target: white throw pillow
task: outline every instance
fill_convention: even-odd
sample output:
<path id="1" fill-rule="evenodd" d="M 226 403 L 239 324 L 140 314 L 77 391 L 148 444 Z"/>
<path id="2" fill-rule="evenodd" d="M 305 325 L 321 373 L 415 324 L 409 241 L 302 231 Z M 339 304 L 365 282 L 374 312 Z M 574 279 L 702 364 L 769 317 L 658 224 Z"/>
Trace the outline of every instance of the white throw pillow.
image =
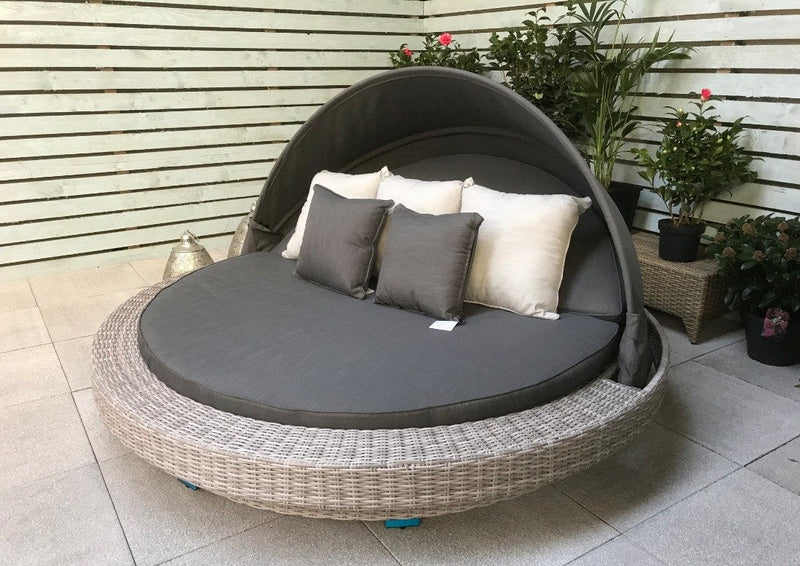
<path id="1" fill-rule="evenodd" d="M 500 192 L 479 185 L 475 185 L 462 190 L 462 212 L 477 212 L 484 218 L 478 236 L 465 296 L 465 301 L 503 309 L 517 313 L 552 320 L 557 319 L 558 294 L 562 279 L 569 242 L 580 215 L 591 206 L 591 199 L 559 194 L 553 195 L 518 194 Z"/>
<path id="2" fill-rule="evenodd" d="M 302 208 L 296 224 L 295 232 L 288 242 L 286 248 L 281 254 L 284 258 L 294 260 L 298 259 L 307 220 L 310 205 L 314 192 L 313 186 L 318 184 L 345 198 L 367 198 L 372 199 L 376 198 L 378 187 L 382 180 L 393 176 L 386 166 L 379 171 L 374 173 L 354 175 L 332 172 L 325 170 L 321 171 L 314 176 L 310 184 L 310 188 L 307 199 Z"/>
<path id="3" fill-rule="evenodd" d="M 462 187 L 473 184 L 471 178 L 466 181 L 453 180 L 449 181 L 427 181 L 405 178 L 399 175 L 393 175 L 381 181 L 377 193 L 377 199 L 393 200 L 396 205 L 401 204 L 414 212 L 434 215 L 460 213 Z M 387 239 L 391 224 L 391 210 L 386 219 L 376 249 L 375 271 L 379 271 L 385 251 Z"/>

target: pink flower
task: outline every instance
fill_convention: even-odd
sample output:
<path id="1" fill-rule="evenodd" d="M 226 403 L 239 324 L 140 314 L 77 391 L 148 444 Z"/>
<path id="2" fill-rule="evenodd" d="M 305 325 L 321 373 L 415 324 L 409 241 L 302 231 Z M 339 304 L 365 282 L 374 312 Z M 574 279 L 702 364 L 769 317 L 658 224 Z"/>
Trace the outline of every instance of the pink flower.
<path id="1" fill-rule="evenodd" d="M 406 47 L 402 49 L 402 52 L 405 56 L 410 57 L 413 55 L 413 51 Z"/>
<path id="2" fill-rule="evenodd" d="M 438 39 L 439 43 L 444 46 L 447 46 L 452 43 L 452 35 L 449 33 L 445 32 L 440 35 Z"/>
<path id="3" fill-rule="evenodd" d="M 704 102 L 708 100 L 709 100 L 712 95 L 711 90 L 707 88 L 703 88 L 701 92 L 701 101 Z"/>
<path id="4" fill-rule="evenodd" d="M 676 127 L 680 128 L 682 126 L 682 122 L 681 121 L 677 121 L 676 123 Z"/>

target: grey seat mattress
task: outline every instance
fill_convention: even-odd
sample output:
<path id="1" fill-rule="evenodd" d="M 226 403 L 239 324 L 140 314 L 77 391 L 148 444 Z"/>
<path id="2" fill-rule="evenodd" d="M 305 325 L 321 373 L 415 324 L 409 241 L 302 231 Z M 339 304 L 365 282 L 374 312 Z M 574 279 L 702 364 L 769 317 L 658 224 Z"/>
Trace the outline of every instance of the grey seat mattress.
<path id="1" fill-rule="evenodd" d="M 375 304 L 369 295 L 363 302 L 293 277 L 294 263 L 274 253 L 260 252 L 226 260 L 190 274 L 158 293 L 141 316 L 138 339 L 141 353 L 154 374 L 170 388 L 201 403 L 244 416 L 286 424 L 317 427 L 374 429 L 436 426 L 472 421 L 519 411 L 552 400 L 589 381 L 616 357 L 619 324 L 576 313 L 563 313 L 558 321 L 546 321 L 467 303 L 464 323 L 451 332 L 429 329 L 433 320 L 422 315 Z"/>

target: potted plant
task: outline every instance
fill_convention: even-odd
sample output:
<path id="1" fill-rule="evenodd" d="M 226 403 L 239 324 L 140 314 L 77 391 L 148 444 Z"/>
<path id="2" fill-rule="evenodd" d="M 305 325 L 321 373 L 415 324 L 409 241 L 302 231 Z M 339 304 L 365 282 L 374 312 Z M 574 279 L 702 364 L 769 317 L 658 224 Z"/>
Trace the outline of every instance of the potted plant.
<path id="1" fill-rule="evenodd" d="M 670 60 L 685 59 L 689 57 L 681 47 L 671 42 L 672 37 L 660 42 L 658 32 L 649 42 L 643 38 L 633 42 L 621 31 L 627 0 L 569 0 L 568 5 L 568 24 L 584 41 L 585 47 L 581 52 L 578 71 L 575 78 L 575 93 L 587 136 L 586 153 L 594 174 L 618 205 L 630 228 L 641 188 L 635 185 L 612 183 L 613 170 L 627 137 L 634 133 L 641 124 L 636 115 L 635 95 L 645 74 L 656 64 Z M 612 35 L 608 37 L 607 29 L 613 29 Z"/>
<path id="2" fill-rule="evenodd" d="M 459 44 L 455 41 L 450 33 L 445 32 L 441 34 L 425 34 L 423 49 L 416 53 L 409 48 L 407 44 L 402 44 L 398 51 L 390 53 L 391 64 L 396 68 L 415 66 L 442 66 L 460 69 L 479 74 L 486 69 L 480 61 L 481 56 L 476 48 L 468 49 L 462 49 Z"/>
<path id="3" fill-rule="evenodd" d="M 709 201 L 739 184 L 753 181 L 757 174 L 749 168 L 754 158 L 744 152 L 740 138 L 743 131 L 742 118 L 736 119 L 728 129 L 720 126 L 719 116 L 710 113 L 716 108 L 708 103 L 712 96 L 710 89 L 703 89 L 697 102 L 691 103 L 699 109 L 695 113 L 672 108 L 660 129 L 661 143 L 653 156 L 647 149 L 631 149 L 642 169 L 638 174 L 649 183 L 652 191 L 664 201 L 670 216 L 659 221 L 659 256 L 669 261 L 692 261 L 696 259 L 701 236 L 706 229 L 702 220 L 704 207 Z"/>
<path id="4" fill-rule="evenodd" d="M 747 215 L 721 226 L 708 249 L 715 257 L 728 286 L 725 301 L 729 308 L 740 312 L 745 328 L 748 356 L 763 363 L 782 366 L 800 363 L 800 264 L 798 254 L 800 247 L 800 219 L 768 216 L 753 218 Z"/>
<path id="5" fill-rule="evenodd" d="M 487 57 L 490 69 L 499 71 L 503 74 L 504 84 L 534 104 L 558 126 L 577 145 L 585 138 L 574 87 L 574 80 L 582 47 L 578 45 L 576 29 L 564 22 L 565 15 L 557 19 L 553 26 L 543 7 L 527 14 L 532 18 L 524 20 L 522 29 L 509 29 L 503 38 L 494 31 L 489 38 L 490 45 Z"/>

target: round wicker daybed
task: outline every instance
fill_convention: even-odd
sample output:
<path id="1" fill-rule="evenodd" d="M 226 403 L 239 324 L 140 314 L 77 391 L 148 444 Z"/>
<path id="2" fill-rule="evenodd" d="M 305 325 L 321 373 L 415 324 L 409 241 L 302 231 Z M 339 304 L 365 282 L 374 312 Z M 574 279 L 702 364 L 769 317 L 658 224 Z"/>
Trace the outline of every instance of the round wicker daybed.
<path id="1" fill-rule="evenodd" d="M 340 519 L 381 519 L 430 516 L 460 511 L 513 497 L 593 465 L 624 445 L 648 422 L 660 404 L 668 356 L 666 342 L 656 322 L 643 308 L 638 262 L 624 222 L 573 146 L 537 109 L 504 87 L 475 75 L 442 68 L 417 68 L 383 73 L 349 88 L 319 110 L 298 132 L 275 164 L 254 213 L 244 250 L 247 256 L 206 268 L 176 282 L 154 285 L 125 303 L 102 324 L 93 348 L 95 399 L 104 422 L 128 447 L 154 465 L 197 486 L 245 504 L 284 513 Z M 539 374 L 545 393 L 521 394 L 512 380 L 512 395 L 474 400 L 453 386 L 456 403 L 442 411 L 410 396 L 412 410 L 405 413 L 359 413 L 350 421 L 335 402 L 332 414 L 298 410 L 270 412 L 269 402 L 286 392 L 281 389 L 252 400 L 237 398 L 237 372 L 262 371 L 250 376 L 250 385 L 277 371 L 282 389 L 293 382 L 314 401 L 314 382 L 303 382 L 304 366 L 281 365 L 282 352 L 268 349 L 280 330 L 260 331 L 267 326 L 287 328 L 294 338 L 303 335 L 303 323 L 288 324 L 295 287 L 272 248 L 292 229 L 314 173 L 323 169 L 354 173 L 373 171 L 384 165 L 406 177 L 436 180 L 470 177 L 497 190 L 514 193 L 561 193 L 592 197 L 592 208 L 582 215 L 572 237 L 559 298 L 560 322 L 534 320 L 518 315 L 485 313 L 452 334 L 465 340 L 486 319 L 493 334 L 508 316 L 527 319 L 514 328 L 538 338 L 517 369 L 541 362 L 549 369 L 560 354 L 568 380 Z M 271 321 L 269 307 L 249 308 L 251 297 L 259 306 L 269 303 L 271 279 L 283 278 L 283 316 Z M 420 316 L 382 307 L 359 307 L 368 321 L 373 317 Z M 581 341 L 583 333 L 599 332 L 611 338 L 595 352 Z M 176 321 L 176 314 L 193 305 L 212 307 L 206 321 L 199 315 Z M 320 304 L 330 313 L 363 302 L 326 297 Z M 297 302 L 328 291 L 298 285 Z M 215 325 L 230 333 L 233 355 L 227 355 Z M 563 343 L 564 337 L 572 337 L 589 354 L 576 353 Z M 491 380 L 492 365 L 483 364 L 479 381 Z M 427 376 L 408 376 L 418 392 Z M 279 270 L 249 285 L 273 263 Z M 391 335 L 395 319 L 385 324 L 387 341 L 405 334 Z M 215 375 L 220 375 L 220 391 L 213 391 Z M 300 318 L 313 321 L 313 307 Z M 311 341 L 326 336 L 308 331 Z M 469 362 L 448 378 L 457 379 Z"/>

